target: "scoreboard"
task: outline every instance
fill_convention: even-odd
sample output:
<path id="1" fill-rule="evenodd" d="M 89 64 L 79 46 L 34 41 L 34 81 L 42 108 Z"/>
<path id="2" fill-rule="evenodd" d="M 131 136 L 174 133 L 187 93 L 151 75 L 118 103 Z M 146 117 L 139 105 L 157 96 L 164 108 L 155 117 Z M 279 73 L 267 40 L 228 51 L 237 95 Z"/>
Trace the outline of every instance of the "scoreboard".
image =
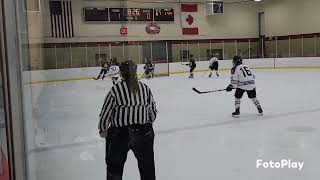
<path id="1" fill-rule="evenodd" d="M 154 20 L 155 21 L 174 21 L 174 10 L 172 9 L 154 9 L 154 15 L 155 13 Z"/>
<path id="2" fill-rule="evenodd" d="M 109 8 L 110 16 L 110 21 L 125 21 L 125 18 L 123 10 L 125 9 L 119 8 Z"/>
<path id="3" fill-rule="evenodd" d="M 84 8 L 84 20 L 87 21 L 109 21 L 109 17 L 108 14 L 109 9 L 107 8 L 93 8 L 88 7 Z"/>
<path id="4" fill-rule="evenodd" d="M 153 9 L 149 9 L 133 8 L 110 8 L 110 21 L 153 21 Z"/>
<path id="5" fill-rule="evenodd" d="M 108 10 L 106 10 L 102 12 L 96 13 L 91 13 L 89 19 L 87 11 L 88 8 L 85 8 L 84 19 L 86 21 L 90 20 L 91 21 L 95 21 L 94 19 L 96 19 L 96 21 L 108 21 L 114 22 L 121 21 L 174 21 L 174 9 L 160 9 L 132 8 L 104 8 Z"/>

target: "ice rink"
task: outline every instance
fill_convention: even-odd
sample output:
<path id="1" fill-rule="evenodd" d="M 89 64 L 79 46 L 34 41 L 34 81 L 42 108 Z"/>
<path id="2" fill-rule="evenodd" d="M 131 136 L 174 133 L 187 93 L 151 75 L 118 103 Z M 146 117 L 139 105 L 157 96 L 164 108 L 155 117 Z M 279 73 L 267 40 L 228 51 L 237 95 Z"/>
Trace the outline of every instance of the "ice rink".
<path id="1" fill-rule="evenodd" d="M 172 75 L 168 77 L 158 77 L 150 80 L 142 79 L 151 88 L 157 104 L 158 116 L 154 124 L 156 134 L 154 147 L 155 151 L 156 173 L 158 180 L 289 180 L 318 180 L 320 176 L 319 166 L 320 160 L 320 126 L 320 86 L 319 81 L 320 69 L 293 69 L 289 70 L 253 70 L 256 76 L 257 94 L 264 111 L 264 117 L 257 116 L 257 111 L 253 104 L 245 95 L 241 102 L 241 117 L 237 119 L 230 116 L 234 109 L 234 93 L 221 92 L 199 95 L 192 91 L 192 87 L 204 90 L 224 89 L 230 82 L 229 71 L 220 72 L 221 77 L 208 78 L 206 73 L 195 73 L 195 79 L 188 79 L 186 74 Z M 33 108 L 33 121 L 38 127 L 36 141 L 43 145 L 29 151 L 30 178 L 36 180 L 98 180 L 105 179 L 104 142 L 97 134 L 98 117 L 105 95 L 112 85 L 111 80 L 83 80 L 54 83 L 38 84 L 32 85 Z M 304 161 L 304 166 L 302 170 L 292 169 L 256 169 L 256 159 L 280 161 L 282 159 L 290 159 L 294 161 Z M 124 172 L 124 180 L 139 180 L 139 175 L 136 160 L 130 151 Z"/>

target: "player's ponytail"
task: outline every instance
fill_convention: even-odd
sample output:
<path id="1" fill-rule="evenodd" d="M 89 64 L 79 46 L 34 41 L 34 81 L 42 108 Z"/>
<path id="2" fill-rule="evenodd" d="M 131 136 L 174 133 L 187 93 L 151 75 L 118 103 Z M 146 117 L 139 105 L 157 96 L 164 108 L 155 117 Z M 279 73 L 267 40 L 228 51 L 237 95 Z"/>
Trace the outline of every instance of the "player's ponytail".
<path id="1" fill-rule="evenodd" d="M 136 93 L 139 91 L 139 87 L 137 77 L 137 66 L 134 61 L 130 60 L 126 60 L 121 63 L 120 68 L 121 75 L 123 79 L 126 83 L 128 87 L 130 92 L 132 93 Z"/>

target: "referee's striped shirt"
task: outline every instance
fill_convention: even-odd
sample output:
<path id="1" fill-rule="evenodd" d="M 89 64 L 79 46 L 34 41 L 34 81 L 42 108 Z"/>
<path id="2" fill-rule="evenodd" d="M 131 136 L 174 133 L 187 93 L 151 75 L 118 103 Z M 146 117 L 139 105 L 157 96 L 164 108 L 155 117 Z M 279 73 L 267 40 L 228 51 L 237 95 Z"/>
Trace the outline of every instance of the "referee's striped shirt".
<path id="1" fill-rule="evenodd" d="M 129 92 L 128 87 L 125 81 L 123 81 L 113 86 L 106 96 L 100 115 L 99 130 L 104 132 L 109 126 L 120 127 L 135 124 L 142 124 L 151 123 L 155 120 L 157 113 L 156 105 L 152 94 L 150 88 L 145 84 L 141 82 L 138 82 L 139 86 L 139 91 L 135 94 Z"/>

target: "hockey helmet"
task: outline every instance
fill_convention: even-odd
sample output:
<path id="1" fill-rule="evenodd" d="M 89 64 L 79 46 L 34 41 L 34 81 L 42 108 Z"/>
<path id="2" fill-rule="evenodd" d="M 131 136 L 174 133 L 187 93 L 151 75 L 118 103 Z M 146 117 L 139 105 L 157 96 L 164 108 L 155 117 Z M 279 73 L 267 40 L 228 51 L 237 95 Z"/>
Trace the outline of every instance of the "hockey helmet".
<path id="1" fill-rule="evenodd" d="M 242 64 L 242 60 L 241 56 L 237 55 L 233 57 L 233 61 L 231 62 L 233 62 L 233 66 L 237 66 L 241 64 Z"/>

